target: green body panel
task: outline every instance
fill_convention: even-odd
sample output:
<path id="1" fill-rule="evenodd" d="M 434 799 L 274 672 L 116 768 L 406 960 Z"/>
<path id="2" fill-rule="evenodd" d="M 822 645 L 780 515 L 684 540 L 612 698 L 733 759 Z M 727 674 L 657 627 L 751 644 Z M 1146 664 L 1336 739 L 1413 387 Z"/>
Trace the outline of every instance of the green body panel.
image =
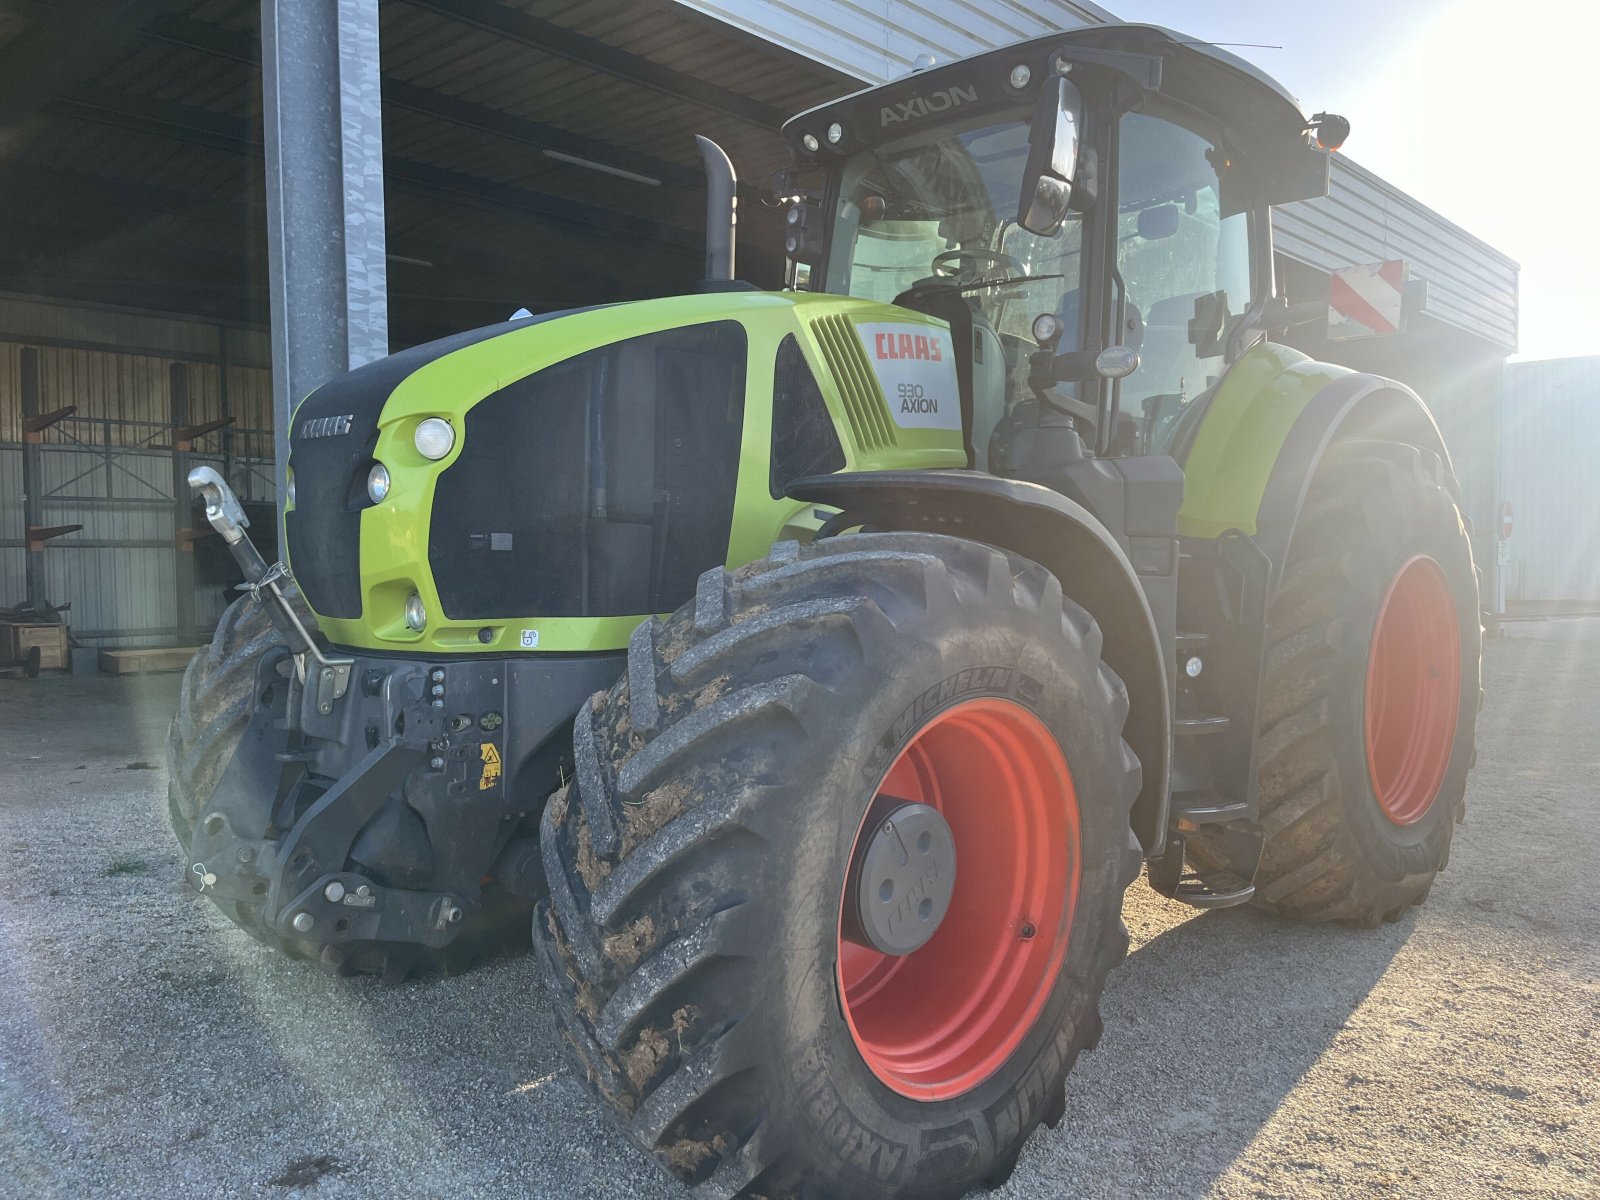
<path id="1" fill-rule="evenodd" d="M 1291 428 L 1315 395 L 1329 383 L 1352 372 L 1346 368 L 1315 361 L 1288 346 L 1263 342 L 1250 349 L 1227 373 L 1207 407 L 1184 465 L 1186 487 L 1177 525 L 1180 536 L 1214 539 L 1233 528 L 1253 536 L 1264 491 Z"/>
<path id="2" fill-rule="evenodd" d="M 894 306 L 826 294 L 734 292 L 636 302 L 583 311 L 486 339 L 428 362 L 403 380 L 392 392 L 381 414 L 375 457 L 389 469 L 392 488 L 383 502 L 362 510 L 360 535 L 362 618 L 340 619 L 318 615 L 322 630 L 337 645 L 411 653 L 524 653 L 523 632 L 536 630 L 538 651 L 595 651 L 621 649 L 644 614 L 601 617 L 546 617 L 536 613 L 513 619 L 455 621 L 445 618 L 429 566 L 428 542 L 435 483 L 461 453 L 463 419 L 470 408 L 501 388 L 560 361 L 626 338 L 707 322 L 738 320 L 747 334 L 747 373 L 741 450 L 726 566 L 735 567 L 762 555 L 777 540 L 809 537 L 822 522 L 811 505 L 769 494 L 774 366 L 779 345 L 790 333 L 796 337 L 820 385 L 843 448 L 847 471 L 964 466 L 966 459 L 960 431 L 901 428 L 888 419 L 888 407 L 875 378 L 852 370 L 842 384 L 833 371 L 840 359 L 839 322 L 890 321 L 948 329 L 944 322 Z M 415 427 L 426 417 L 443 417 L 458 429 L 456 444 L 441 461 L 426 460 L 413 446 Z M 424 632 L 406 627 L 402 606 L 414 590 L 430 615 Z M 869 423 L 879 436 L 859 437 L 864 399 L 883 407 Z M 832 354 L 816 334 L 819 321 L 833 332 Z M 508 502 L 514 502 L 516 480 L 506 480 Z"/>

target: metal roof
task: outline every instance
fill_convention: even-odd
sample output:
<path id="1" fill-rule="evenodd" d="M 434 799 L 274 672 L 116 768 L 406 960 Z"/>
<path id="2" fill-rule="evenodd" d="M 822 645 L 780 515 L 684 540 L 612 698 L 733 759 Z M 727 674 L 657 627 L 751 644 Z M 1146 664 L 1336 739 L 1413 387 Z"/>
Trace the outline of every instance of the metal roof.
<path id="1" fill-rule="evenodd" d="M 401 343 L 492 319 L 524 303 L 534 308 L 683 291 L 702 274 L 703 185 L 692 135 L 703 132 L 726 147 L 743 181 L 742 273 L 776 284 L 781 233 L 776 214 L 759 204 L 759 185 L 786 157 L 775 132 L 783 117 L 839 91 L 837 73 L 666 0 L 392 0 L 381 7 L 387 217 L 394 335 Z M 11 224 L 0 252 L 0 272 L 11 289 L 264 322 L 265 265 L 257 2 L 253 0 L 129 0 L 86 27 L 68 28 L 83 7 L 24 0 L 0 14 L 0 200 Z M 602 164 L 624 174 L 603 174 L 572 159 Z M 49 71 L 28 70 L 43 55 Z"/>
<path id="2" fill-rule="evenodd" d="M 740 273 L 770 283 L 778 279 L 780 224 L 759 202 L 759 185 L 786 157 L 775 133 L 783 118 L 869 82 L 902 75 L 922 51 L 949 60 L 1050 32 L 1113 20 L 1104 8 L 1078 0 L 637 0 L 389 0 L 381 7 L 387 212 L 394 339 L 402 343 L 492 319 L 523 303 L 535 308 L 680 291 L 700 277 L 702 188 L 692 137 L 702 132 L 724 144 L 742 178 Z M 265 321 L 265 257 L 256 0 L 129 0 L 86 22 L 82 5 L 16 0 L 0 11 L 0 198 L 10 235 L 0 246 L 0 273 L 10 289 L 241 320 Z M 1516 340 L 1516 264 L 1371 174 L 1338 158 L 1331 197 L 1278 210 L 1279 251 L 1319 268 L 1402 255 L 1429 284 L 1428 313 L 1503 346 Z M 570 159 L 603 163 L 627 175 L 603 175 Z"/>

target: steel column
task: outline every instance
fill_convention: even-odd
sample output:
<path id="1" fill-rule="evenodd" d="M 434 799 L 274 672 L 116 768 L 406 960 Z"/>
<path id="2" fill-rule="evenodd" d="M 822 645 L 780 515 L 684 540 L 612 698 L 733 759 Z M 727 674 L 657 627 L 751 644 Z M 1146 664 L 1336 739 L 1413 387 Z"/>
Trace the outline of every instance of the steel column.
<path id="1" fill-rule="evenodd" d="M 328 378 L 388 353 L 378 0 L 261 0 L 262 68 L 273 375 L 274 442 L 279 509 L 283 506 L 288 455 L 289 418 L 297 402 Z"/>
<path id="2" fill-rule="evenodd" d="M 43 490 L 41 447 L 41 433 L 24 432 L 22 452 L 22 480 L 24 511 L 24 535 L 26 548 L 24 605 L 39 612 L 46 602 L 44 546 L 32 538 L 31 531 L 43 525 Z M 25 421 L 42 415 L 40 368 L 38 350 L 32 347 L 23 347 L 19 353 L 21 414 Z"/>

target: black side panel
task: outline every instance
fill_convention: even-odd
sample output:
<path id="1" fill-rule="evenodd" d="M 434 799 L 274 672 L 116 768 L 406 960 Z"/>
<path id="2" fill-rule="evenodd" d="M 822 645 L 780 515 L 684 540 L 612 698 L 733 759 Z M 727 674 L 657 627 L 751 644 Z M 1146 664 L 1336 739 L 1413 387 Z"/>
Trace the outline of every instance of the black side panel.
<path id="1" fill-rule="evenodd" d="M 726 560 L 743 423 L 746 341 L 742 325 L 726 321 L 644 335 L 590 351 L 507 385 L 467 411 L 462 452 L 437 483 L 430 532 L 429 560 L 446 615 L 452 619 L 484 619 L 520 616 L 604 616 L 669 611 L 691 595 L 699 573 Z"/>
<path id="2" fill-rule="evenodd" d="M 818 383 L 794 336 L 784 337 L 776 355 L 772 415 L 772 445 L 769 480 L 770 495 L 776 499 L 784 496 L 787 483 L 801 476 L 832 474 L 843 469 L 846 464 L 837 431 L 830 417 Z"/>
<path id="3" fill-rule="evenodd" d="M 312 392 L 297 408 L 290 432 L 291 468 L 294 473 L 297 504 L 285 518 L 289 554 L 295 577 L 313 611 L 330 618 L 357 619 L 362 615 L 359 556 L 360 511 L 369 505 L 365 490 L 382 410 L 392 392 L 410 374 L 445 355 L 483 341 L 582 310 L 569 310 L 516 320 L 456 334 L 388 356 L 330 380 Z"/>

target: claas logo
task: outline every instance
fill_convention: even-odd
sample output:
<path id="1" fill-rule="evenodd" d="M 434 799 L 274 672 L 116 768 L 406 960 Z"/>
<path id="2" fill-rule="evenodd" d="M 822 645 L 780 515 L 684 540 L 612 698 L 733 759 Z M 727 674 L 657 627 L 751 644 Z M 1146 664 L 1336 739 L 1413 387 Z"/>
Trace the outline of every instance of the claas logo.
<path id="1" fill-rule="evenodd" d="M 875 335 L 875 355 L 880 360 L 923 360 L 937 362 L 942 361 L 941 344 L 939 338 L 905 333 L 898 334 L 879 332 Z"/>

